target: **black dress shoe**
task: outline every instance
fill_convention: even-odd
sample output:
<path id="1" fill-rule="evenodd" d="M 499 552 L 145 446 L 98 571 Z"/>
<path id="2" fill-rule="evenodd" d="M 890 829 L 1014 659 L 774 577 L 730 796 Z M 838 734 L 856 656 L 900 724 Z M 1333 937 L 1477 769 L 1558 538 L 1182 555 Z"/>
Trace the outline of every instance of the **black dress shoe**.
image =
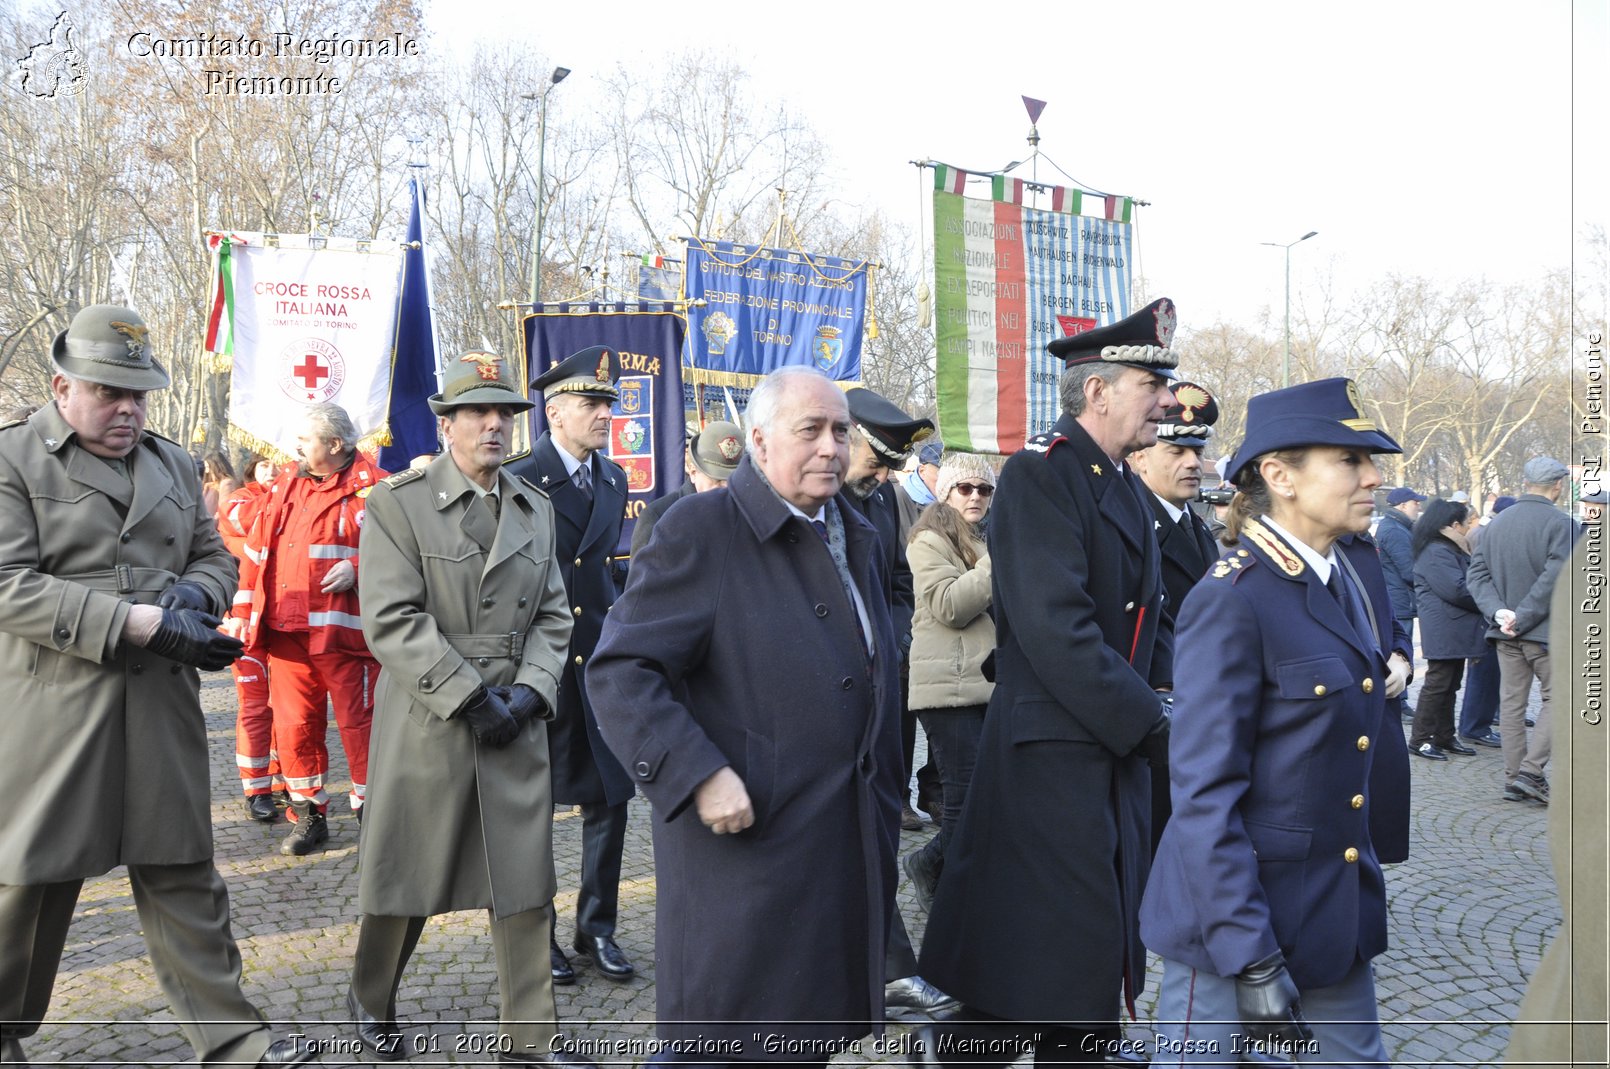
<path id="1" fill-rule="evenodd" d="M 575 971 L 568 959 L 555 940 L 550 939 L 550 955 L 552 983 L 556 985 L 567 985 L 575 983 L 576 977 Z"/>
<path id="2" fill-rule="evenodd" d="M 261 794 L 247 797 L 244 802 L 246 811 L 250 819 L 261 822 L 270 823 L 275 822 L 278 818 L 279 812 L 274 803 L 271 795 Z"/>
<path id="3" fill-rule="evenodd" d="M 1465 756 L 1473 756 L 1477 752 L 1472 748 L 1464 745 L 1456 739 L 1452 741 L 1440 744 L 1440 748 L 1447 753 Z"/>
<path id="4" fill-rule="evenodd" d="M 1495 732 L 1490 730 L 1481 735 L 1471 736 L 1465 736 L 1465 740 L 1480 746 L 1494 748 L 1502 748 L 1501 737 Z"/>
<path id="5" fill-rule="evenodd" d="M 626 981 L 635 974 L 635 969 L 611 936 L 590 936 L 578 932 L 572 945 L 578 954 L 591 957 L 599 971 L 612 981 Z"/>
<path id="6" fill-rule="evenodd" d="M 931 910 L 939 873 L 934 867 L 932 858 L 928 850 L 924 848 L 907 854 L 903 860 L 903 866 L 906 873 L 911 880 L 915 896 L 920 907 L 926 912 Z"/>
<path id="7" fill-rule="evenodd" d="M 365 1051 L 378 1060 L 394 1061 L 404 1059 L 407 1053 L 402 1036 L 394 1021 L 380 1022 L 367 1011 L 358 1000 L 354 990 L 350 986 L 346 998 L 347 1011 L 355 1026 L 356 1034 Z"/>
<path id="8" fill-rule="evenodd" d="M 1447 755 L 1441 748 L 1430 742 L 1425 742 L 1410 751 L 1422 758 L 1439 761 L 1448 761 Z"/>
<path id="9" fill-rule="evenodd" d="M 940 1019 L 955 1012 L 959 1007 L 959 1002 L 938 989 L 918 975 L 888 982 L 885 987 L 885 1017 L 891 1021 Z"/>
<path id="10" fill-rule="evenodd" d="M 317 1059 L 318 1049 L 315 1045 L 301 1045 L 290 1039 L 280 1039 L 270 1045 L 258 1062 L 259 1067 L 278 1065 L 290 1065 L 306 1063 Z"/>

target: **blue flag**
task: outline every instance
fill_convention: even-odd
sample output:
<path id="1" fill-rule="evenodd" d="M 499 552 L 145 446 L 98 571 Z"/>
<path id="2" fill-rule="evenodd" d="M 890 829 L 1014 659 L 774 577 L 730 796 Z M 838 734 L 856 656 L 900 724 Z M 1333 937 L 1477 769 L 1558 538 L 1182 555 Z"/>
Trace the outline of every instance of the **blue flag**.
<path id="1" fill-rule="evenodd" d="M 429 408 L 426 400 L 438 391 L 437 364 L 429 279 L 422 238 L 424 192 L 415 178 L 410 178 L 411 207 L 393 352 L 387 423 L 392 443 L 382 448 L 377 461 L 382 468 L 395 472 L 407 468 L 413 457 L 438 451 L 436 418 Z"/>

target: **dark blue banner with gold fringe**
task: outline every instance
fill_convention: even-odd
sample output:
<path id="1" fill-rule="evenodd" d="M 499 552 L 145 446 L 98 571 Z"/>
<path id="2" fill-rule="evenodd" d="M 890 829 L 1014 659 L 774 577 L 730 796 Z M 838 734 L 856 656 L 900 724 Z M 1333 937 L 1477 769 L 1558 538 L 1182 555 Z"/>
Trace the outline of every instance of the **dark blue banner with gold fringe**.
<path id="1" fill-rule="evenodd" d="M 752 386 L 758 377 L 785 365 L 814 365 L 839 382 L 861 380 L 861 345 L 867 317 L 870 263 L 779 249 L 689 239 L 686 271 L 690 380 L 719 385 Z"/>
<path id="2" fill-rule="evenodd" d="M 524 320 L 529 379 L 534 379 L 556 363 L 590 346 L 605 345 L 618 351 L 621 363 L 620 398 L 613 407 L 607 455 L 625 470 L 628 480 L 628 502 L 617 555 L 627 554 L 636 520 L 650 501 L 679 489 L 684 479 L 683 458 L 685 434 L 684 398 L 680 360 L 686 326 L 684 320 L 668 306 L 586 305 L 545 305 Z M 532 413 L 532 441 L 547 428 L 540 397 Z"/>

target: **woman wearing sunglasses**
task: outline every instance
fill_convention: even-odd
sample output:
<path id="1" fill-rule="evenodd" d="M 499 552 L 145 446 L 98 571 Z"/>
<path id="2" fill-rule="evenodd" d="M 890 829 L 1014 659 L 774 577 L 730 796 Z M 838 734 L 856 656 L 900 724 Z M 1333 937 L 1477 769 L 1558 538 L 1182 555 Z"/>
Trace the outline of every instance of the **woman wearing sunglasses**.
<path id="1" fill-rule="evenodd" d="M 944 856 L 958 820 L 973 771 L 985 712 L 994 684 L 983 677 L 981 664 L 995 646 L 995 626 L 990 614 L 992 568 L 982 529 L 995 487 L 995 474 L 984 458 L 956 453 L 942 463 L 935 484 L 936 503 L 928 506 L 911 529 L 907 551 L 916 600 L 910 655 L 909 707 L 918 714 L 938 766 L 943 793 L 941 832 L 905 859 L 905 867 L 924 910 L 931 904 Z"/>

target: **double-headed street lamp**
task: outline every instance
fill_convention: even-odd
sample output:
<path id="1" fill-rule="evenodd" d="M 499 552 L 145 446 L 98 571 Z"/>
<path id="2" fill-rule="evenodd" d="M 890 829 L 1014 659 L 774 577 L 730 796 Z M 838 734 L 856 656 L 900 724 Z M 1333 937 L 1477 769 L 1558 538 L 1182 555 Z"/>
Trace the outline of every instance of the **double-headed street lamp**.
<path id="1" fill-rule="evenodd" d="M 537 101 L 539 124 L 539 154 L 537 170 L 536 199 L 532 239 L 533 251 L 530 282 L 530 301 L 534 310 L 540 301 L 540 277 L 542 261 L 542 238 L 545 173 L 546 107 L 548 93 L 572 72 L 569 68 L 557 67 L 552 71 L 549 84 L 538 94 L 522 94 L 523 99 Z"/>
<path id="2" fill-rule="evenodd" d="M 1285 335 L 1282 371 L 1282 388 L 1290 386 L 1290 357 L 1291 353 L 1290 336 L 1290 302 L 1291 288 L 1290 279 L 1291 247 L 1317 235 L 1317 231 L 1310 231 L 1292 242 L 1283 244 L 1266 242 L 1260 244 L 1272 247 L 1279 247 L 1285 249 Z"/>

